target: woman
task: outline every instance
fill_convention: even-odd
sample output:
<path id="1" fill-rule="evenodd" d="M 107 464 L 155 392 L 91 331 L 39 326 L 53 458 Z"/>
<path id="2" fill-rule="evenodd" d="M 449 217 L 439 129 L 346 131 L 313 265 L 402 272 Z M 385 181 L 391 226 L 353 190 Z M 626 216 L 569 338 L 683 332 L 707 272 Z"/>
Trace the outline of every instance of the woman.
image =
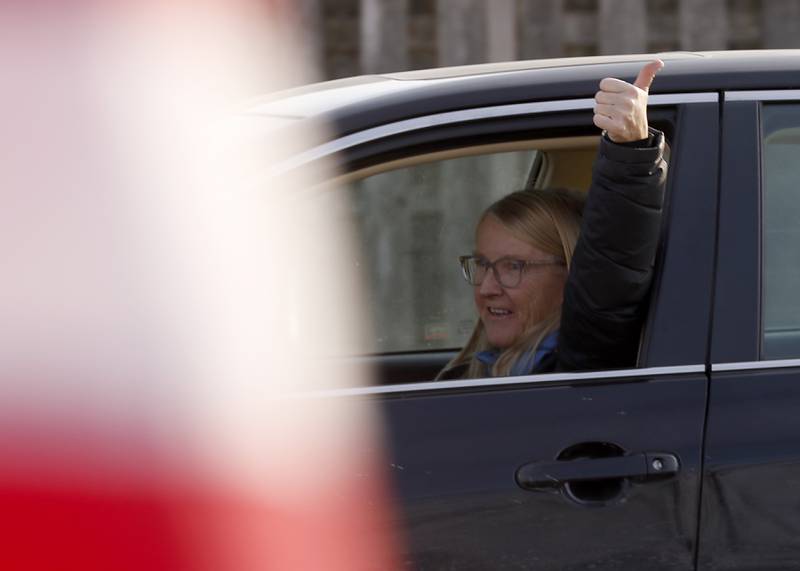
<path id="1" fill-rule="evenodd" d="M 580 198 L 564 190 L 530 190 L 513 193 L 488 207 L 478 223 L 474 255 L 460 257 L 465 279 L 474 286 L 474 297 L 479 319 L 467 344 L 439 375 L 440 379 L 517 375 L 554 371 L 630 367 L 635 365 L 644 302 L 649 292 L 657 243 L 666 171 L 663 134 L 648 127 L 646 110 L 647 92 L 654 76 L 664 63 L 657 60 L 644 66 L 633 85 L 610 77 L 601 81 L 596 100 L 594 123 L 604 130 L 585 209 Z"/>

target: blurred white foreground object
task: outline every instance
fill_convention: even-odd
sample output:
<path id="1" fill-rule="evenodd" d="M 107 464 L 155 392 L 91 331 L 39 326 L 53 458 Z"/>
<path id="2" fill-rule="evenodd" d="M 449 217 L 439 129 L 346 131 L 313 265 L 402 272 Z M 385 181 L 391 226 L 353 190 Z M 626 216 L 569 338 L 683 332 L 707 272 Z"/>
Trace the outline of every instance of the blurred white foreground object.
<path id="1" fill-rule="evenodd" d="M 290 2 L 185 2 L 58 3 L 44 7 L 6 8 L 0 22 L 0 54 L 6 87 L 0 95 L 4 129 L 0 139 L 0 187 L 3 199 L 0 248 L 4 280 L 0 302 L 0 501 L 2 506 L 0 569 L 390 569 L 395 563 L 386 490 L 380 475 L 379 426 L 363 403 L 284 397 L 313 387 L 336 388 L 343 381 L 325 361 L 352 350 L 359 334 L 358 289 L 351 275 L 343 275 L 349 238 L 316 203 L 295 197 L 314 180 L 263 178 L 276 145 L 302 144 L 253 131 L 231 113 L 241 99 L 308 79 L 292 48 Z M 291 135 L 302 139 L 314 134 L 294 130 Z"/>

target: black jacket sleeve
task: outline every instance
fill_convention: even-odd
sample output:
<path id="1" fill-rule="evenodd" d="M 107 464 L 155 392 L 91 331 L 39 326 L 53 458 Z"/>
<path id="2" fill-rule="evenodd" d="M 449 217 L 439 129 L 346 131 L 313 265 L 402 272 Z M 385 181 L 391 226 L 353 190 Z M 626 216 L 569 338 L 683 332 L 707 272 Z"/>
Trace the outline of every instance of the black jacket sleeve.
<path id="1" fill-rule="evenodd" d="M 641 328 L 646 309 L 645 304 L 652 280 L 654 260 L 658 241 L 667 168 L 663 158 L 664 134 L 651 129 L 650 138 L 640 147 L 616 144 L 602 136 L 584 212 L 580 235 L 574 254 L 564 294 L 556 369 L 561 371 L 634 367 L 636 362 Z"/>

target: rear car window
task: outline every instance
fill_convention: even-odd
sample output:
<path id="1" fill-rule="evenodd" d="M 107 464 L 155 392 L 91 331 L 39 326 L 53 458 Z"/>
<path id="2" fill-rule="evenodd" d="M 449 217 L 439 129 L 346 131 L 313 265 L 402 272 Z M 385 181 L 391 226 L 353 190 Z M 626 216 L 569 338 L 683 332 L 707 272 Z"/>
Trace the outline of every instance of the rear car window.
<path id="1" fill-rule="evenodd" d="M 800 103 L 764 104 L 762 111 L 763 139 L 762 153 L 763 239 L 762 303 L 762 359 L 800 358 L 800 159 Z"/>

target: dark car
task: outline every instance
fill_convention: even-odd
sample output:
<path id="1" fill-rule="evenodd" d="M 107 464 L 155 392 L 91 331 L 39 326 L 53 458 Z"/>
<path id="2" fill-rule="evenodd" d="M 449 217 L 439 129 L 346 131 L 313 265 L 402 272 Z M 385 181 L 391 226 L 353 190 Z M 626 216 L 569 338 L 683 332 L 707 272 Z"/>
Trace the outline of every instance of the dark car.
<path id="1" fill-rule="evenodd" d="M 362 250 L 351 269 L 366 279 L 365 308 L 372 320 L 373 344 L 352 359 L 375 366 L 376 385 L 335 392 L 330 398 L 368 398 L 379 402 L 386 420 L 390 446 L 387 461 L 399 500 L 409 567 L 423 569 L 797 569 L 800 563 L 800 257 L 800 51 L 659 54 L 666 64 L 653 83 L 649 103 L 649 123 L 667 134 L 669 174 L 663 231 L 636 368 L 452 381 L 432 380 L 468 337 L 475 319 L 470 290 L 458 273 L 457 256 L 470 251 L 477 216 L 498 196 L 526 187 L 557 186 L 587 189 L 599 133 L 592 123 L 593 96 L 602 77 L 632 80 L 649 55 L 517 62 L 353 78 L 306 87 L 256 105 L 251 114 L 327 125 L 330 138 L 286 157 L 278 172 L 333 162 L 340 172 L 327 188 L 350 197 L 348 217 Z"/>

